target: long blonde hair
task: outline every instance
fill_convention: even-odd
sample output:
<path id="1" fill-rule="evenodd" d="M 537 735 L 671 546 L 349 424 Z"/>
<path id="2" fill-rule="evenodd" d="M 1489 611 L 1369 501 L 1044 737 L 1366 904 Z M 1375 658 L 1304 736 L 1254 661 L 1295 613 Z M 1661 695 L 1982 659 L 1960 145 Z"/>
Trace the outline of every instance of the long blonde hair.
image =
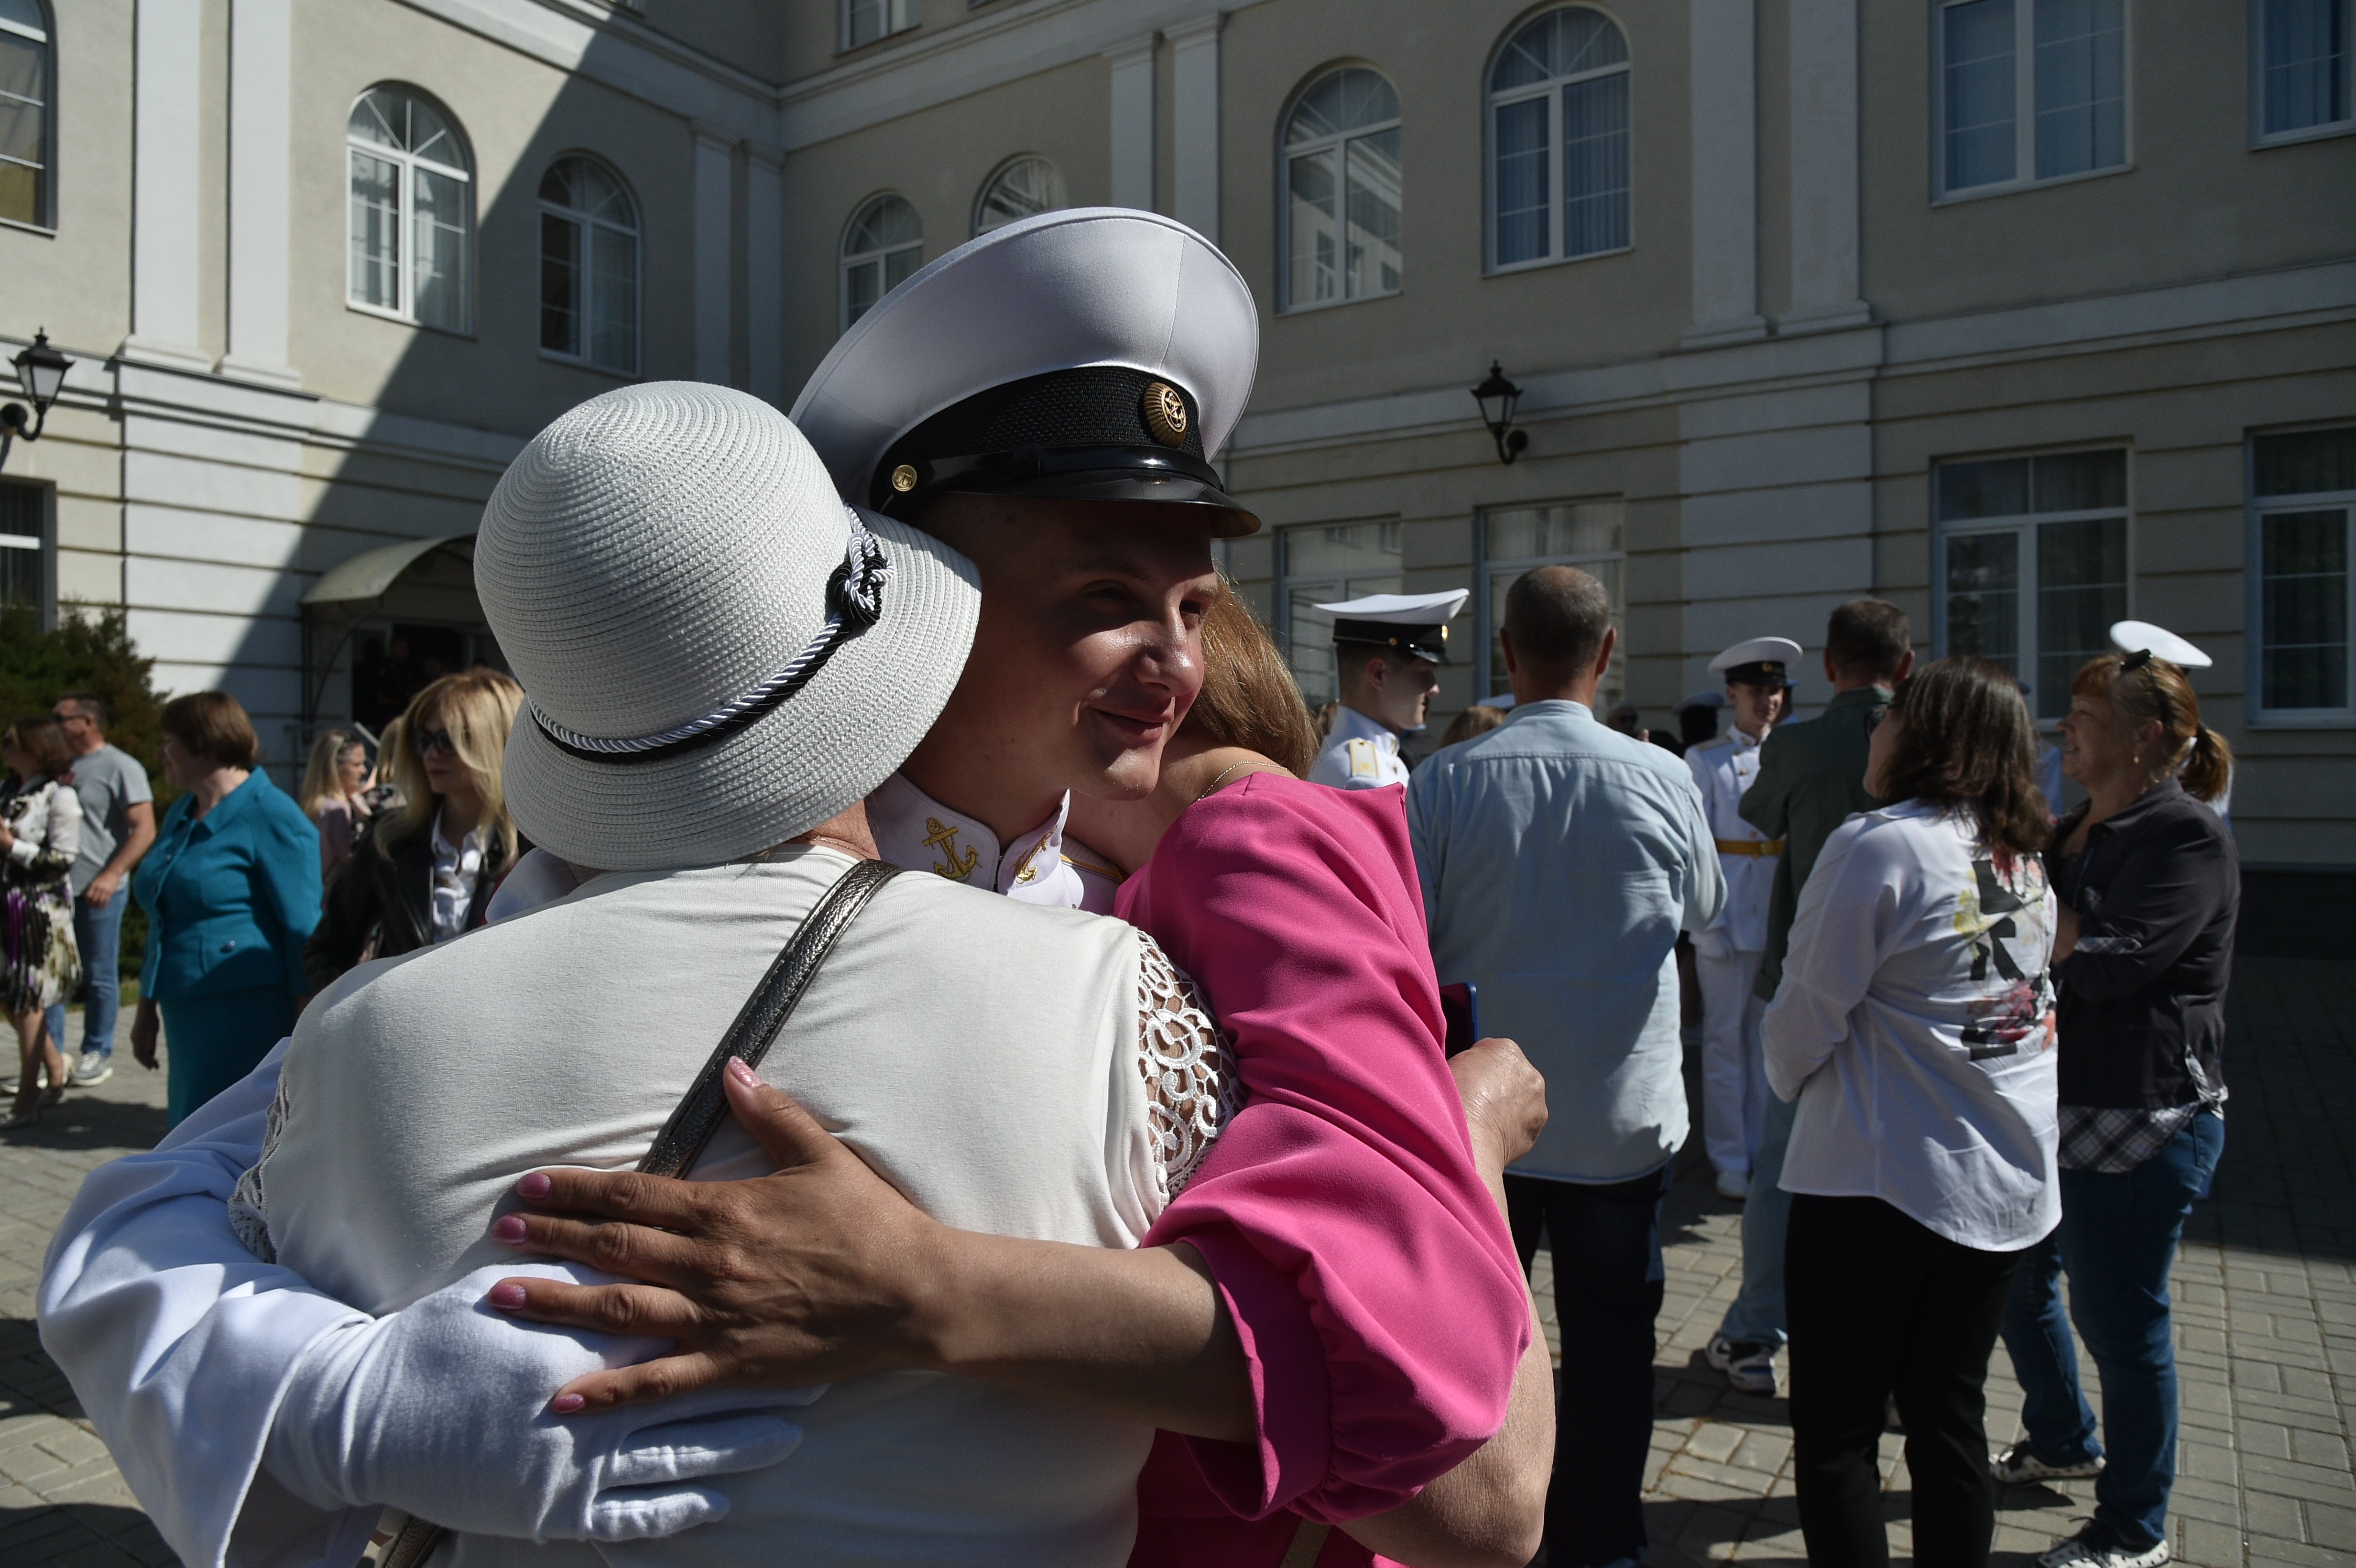
<path id="1" fill-rule="evenodd" d="M 485 667 L 437 678 L 419 692 L 400 718 L 401 744 L 385 748 L 385 770 L 402 799 L 387 828 L 371 838 L 387 854 L 392 843 L 430 829 L 441 800 L 431 789 L 416 750 L 421 731 L 437 719 L 449 734 L 457 758 L 468 772 L 482 800 L 487 840 L 495 830 L 509 863 L 519 852 L 519 835 L 504 802 L 502 756 L 523 694 L 512 677 Z"/>
<path id="2" fill-rule="evenodd" d="M 365 746 L 359 735 L 347 730 L 330 729 L 321 732 L 310 748 L 297 801 L 305 816 L 313 816 L 323 800 L 345 798 L 338 775 L 341 757 L 349 750 Z"/>

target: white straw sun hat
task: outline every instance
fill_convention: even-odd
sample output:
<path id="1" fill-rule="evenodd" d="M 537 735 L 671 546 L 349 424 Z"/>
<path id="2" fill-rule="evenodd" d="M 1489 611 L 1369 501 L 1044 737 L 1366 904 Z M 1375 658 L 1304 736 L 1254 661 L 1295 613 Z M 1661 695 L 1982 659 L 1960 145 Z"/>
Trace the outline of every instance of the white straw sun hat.
<path id="1" fill-rule="evenodd" d="M 505 795 L 520 829 L 568 861 L 615 870 L 719 864 L 805 833 L 861 799 L 895 772 L 944 709 L 971 648 L 980 596 L 968 560 L 916 528 L 844 506 L 818 455 L 790 421 L 759 399 L 719 386 L 672 381 L 620 389 L 576 407 L 539 433 L 504 474 L 487 506 L 474 557 L 477 588 L 499 645 L 528 695 L 505 752 Z"/>

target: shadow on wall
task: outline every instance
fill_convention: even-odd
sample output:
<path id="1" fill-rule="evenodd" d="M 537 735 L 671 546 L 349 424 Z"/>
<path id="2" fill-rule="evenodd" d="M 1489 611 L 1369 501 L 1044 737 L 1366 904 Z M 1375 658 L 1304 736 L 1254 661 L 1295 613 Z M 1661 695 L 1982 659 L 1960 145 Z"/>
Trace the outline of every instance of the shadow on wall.
<path id="1" fill-rule="evenodd" d="M 343 177 L 332 186 L 297 176 L 294 280 L 299 316 L 348 313 L 326 336 L 396 338 L 399 357 L 375 395 L 380 447 L 343 453 L 311 494 L 299 557 L 227 659 L 240 667 L 229 686 L 253 711 L 273 775 L 291 788 L 314 729 L 355 716 L 377 721 L 444 666 L 498 661 L 463 562 L 427 560 L 373 603 L 305 645 L 300 596 L 322 572 L 364 553 L 415 540 L 471 535 L 500 472 L 526 440 L 576 403 L 638 379 L 688 379 L 694 369 L 693 138 L 688 123 L 577 76 L 560 87 L 519 144 L 508 105 L 465 97 L 481 75 L 454 71 L 450 80 L 389 80 L 333 112 L 358 111 L 359 130 L 298 111 L 298 162 L 314 156 L 305 141 L 333 144 Z M 472 207 L 463 263 L 447 270 L 467 286 L 463 301 L 432 273 L 402 275 L 444 237 L 417 245 L 418 216 L 448 208 L 455 190 Z M 390 207 L 380 231 L 401 239 L 356 265 L 350 223 L 356 187 Z M 381 296 L 414 319 L 391 322 L 351 306 L 355 297 Z M 584 75 L 624 45 L 598 40 L 584 60 Z M 434 172 L 435 161 L 466 167 L 463 184 Z M 734 233 L 742 234 L 741 170 L 736 176 Z M 443 427 L 403 431 L 406 418 Z"/>

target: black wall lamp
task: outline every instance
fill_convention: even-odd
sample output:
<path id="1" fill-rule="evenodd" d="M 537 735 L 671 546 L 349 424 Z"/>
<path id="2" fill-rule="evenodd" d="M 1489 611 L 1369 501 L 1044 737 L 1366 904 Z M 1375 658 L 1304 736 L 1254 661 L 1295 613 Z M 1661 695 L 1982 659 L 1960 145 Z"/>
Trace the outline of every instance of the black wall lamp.
<path id="1" fill-rule="evenodd" d="M 1527 433 L 1513 426 L 1513 418 L 1522 389 L 1504 376 L 1499 363 L 1494 360 L 1485 379 L 1471 391 L 1481 410 L 1483 423 L 1493 436 L 1500 462 L 1510 465 L 1528 444 Z"/>
<path id="2" fill-rule="evenodd" d="M 36 412 L 29 419 L 23 405 L 13 401 L 0 406 L 0 464 L 4 464 L 8 446 L 19 436 L 29 442 L 38 440 L 45 426 L 47 411 L 60 394 L 66 376 L 74 361 L 49 344 L 44 328 L 37 331 L 36 339 L 11 360 L 26 394 L 31 399 Z"/>

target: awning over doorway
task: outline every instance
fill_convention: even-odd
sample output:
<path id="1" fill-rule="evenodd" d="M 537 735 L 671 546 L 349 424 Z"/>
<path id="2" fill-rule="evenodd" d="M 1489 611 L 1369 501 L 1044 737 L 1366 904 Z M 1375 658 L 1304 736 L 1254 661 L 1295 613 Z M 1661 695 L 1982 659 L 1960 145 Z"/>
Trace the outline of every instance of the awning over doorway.
<path id="1" fill-rule="evenodd" d="M 462 546 L 470 559 L 474 537 L 471 533 L 408 541 L 363 552 L 331 568 L 301 596 L 301 604 L 310 607 L 374 600 L 382 597 L 406 571 L 428 555 L 445 547 Z"/>
<path id="2" fill-rule="evenodd" d="M 304 652 L 303 715 L 305 738 L 317 727 L 327 686 L 361 625 L 382 618 L 426 623 L 487 637 L 471 581 L 475 535 L 466 533 L 408 540 L 363 551 L 327 570 L 301 596 Z"/>

